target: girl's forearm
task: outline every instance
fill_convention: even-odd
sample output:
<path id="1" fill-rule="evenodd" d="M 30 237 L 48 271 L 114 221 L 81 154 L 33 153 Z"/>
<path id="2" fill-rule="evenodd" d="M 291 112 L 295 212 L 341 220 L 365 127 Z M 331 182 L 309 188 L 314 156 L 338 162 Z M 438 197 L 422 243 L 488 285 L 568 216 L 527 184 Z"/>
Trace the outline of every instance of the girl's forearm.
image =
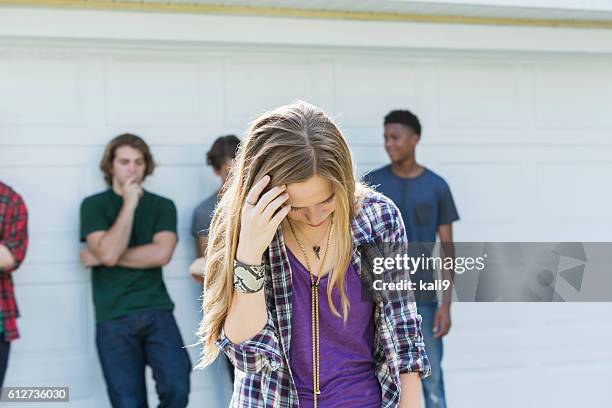
<path id="1" fill-rule="evenodd" d="M 267 308 L 265 303 L 265 299 L 264 288 L 256 293 L 242 293 L 235 291 L 232 303 L 224 324 L 224 328 L 225 334 L 230 341 L 235 344 L 241 343 L 253 337 L 263 329 L 267 321 Z"/>
<path id="2" fill-rule="evenodd" d="M 400 404 L 400 408 L 421 408 L 421 381 L 420 377 L 418 373 L 406 373 L 404 374 L 400 374 L 401 390 Z"/>

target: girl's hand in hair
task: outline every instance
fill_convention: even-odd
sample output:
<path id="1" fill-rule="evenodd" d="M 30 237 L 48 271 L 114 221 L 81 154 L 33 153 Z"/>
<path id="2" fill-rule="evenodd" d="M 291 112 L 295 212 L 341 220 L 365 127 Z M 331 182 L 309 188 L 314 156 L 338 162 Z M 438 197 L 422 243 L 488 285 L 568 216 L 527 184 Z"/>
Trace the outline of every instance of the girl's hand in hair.
<path id="1" fill-rule="evenodd" d="M 236 259 L 241 262 L 251 265 L 260 265 L 262 261 L 262 256 L 270 244 L 280 224 L 289 212 L 290 206 L 284 204 L 289 196 L 285 191 L 287 186 L 283 185 L 274 187 L 262 195 L 263 191 L 270 181 L 270 176 L 266 175 L 255 184 L 247 195 L 241 214 L 241 224 Z"/>

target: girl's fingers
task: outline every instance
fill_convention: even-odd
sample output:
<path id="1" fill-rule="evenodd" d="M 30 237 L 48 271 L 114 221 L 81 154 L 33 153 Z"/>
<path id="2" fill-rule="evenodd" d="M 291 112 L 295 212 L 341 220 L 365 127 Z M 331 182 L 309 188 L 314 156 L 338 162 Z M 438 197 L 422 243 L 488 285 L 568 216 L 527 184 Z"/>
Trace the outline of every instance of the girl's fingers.
<path id="1" fill-rule="evenodd" d="M 276 211 L 278 209 L 285 203 L 289 196 L 287 193 L 284 193 L 279 196 L 269 203 L 261 215 L 267 224 Z"/>
<path id="2" fill-rule="evenodd" d="M 286 217 L 290 210 L 291 206 L 287 205 L 285 205 L 271 218 L 270 223 L 274 228 L 275 232 L 278 227 L 284 218 Z"/>
<path id="3" fill-rule="evenodd" d="M 260 179 L 257 183 L 255 183 L 247 195 L 246 200 L 248 203 L 255 204 L 258 202 L 261 193 L 270 180 L 270 175 L 266 175 Z"/>
<path id="4" fill-rule="evenodd" d="M 256 207 L 259 213 L 264 213 L 268 205 L 282 193 L 286 188 L 285 184 L 280 186 L 273 187 L 270 191 L 266 192 L 259 200 Z"/>

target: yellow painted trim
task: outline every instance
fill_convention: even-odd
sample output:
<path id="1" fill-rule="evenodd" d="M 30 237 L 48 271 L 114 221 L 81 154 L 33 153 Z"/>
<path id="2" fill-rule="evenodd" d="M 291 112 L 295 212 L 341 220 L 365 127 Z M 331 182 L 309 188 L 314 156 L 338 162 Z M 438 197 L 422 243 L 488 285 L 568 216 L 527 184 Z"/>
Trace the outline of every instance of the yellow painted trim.
<path id="1" fill-rule="evenodd" d="M 316 10 L 292 8 L 257 7 L 203 4 L 149 3 L 114 0 L 0 0 L 0 6 L 13 6 L 111 10 L 184 13 L 193 14 L 219 14 L 234 15 L 305 18 L 371 21 L 413 22 L 426 23 L 484 25 L 547 27 L 582 28 L 595 29 L 612 29 L 612 21 L 600 20 L 550 19 L 535 19 L 492 17 L 481 17 L 454 15 L 435 15 L 379 12 L 360 12 L 336 10 Z"/>

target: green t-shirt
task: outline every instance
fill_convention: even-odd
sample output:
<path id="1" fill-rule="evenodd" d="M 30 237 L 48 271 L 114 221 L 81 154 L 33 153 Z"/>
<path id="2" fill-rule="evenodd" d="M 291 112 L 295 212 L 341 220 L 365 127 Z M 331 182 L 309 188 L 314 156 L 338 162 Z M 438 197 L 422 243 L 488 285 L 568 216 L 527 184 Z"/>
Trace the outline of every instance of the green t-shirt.
<path id="1" fill-rule="evenodd" d="M 97 323 L 118 318 L 134 312 L 148 310 L 173 310 L 174 305 L 169 296 L 163 280 L 161 267 L 146 269 L 137 269 L 118 266 L 113 267 L 97 266 L 92 269 L 92 289 Z M 161 231 L 176 232 L 177 216 L 175 205 L 171 200 L 145 191 L 135 210 L 132 232 L 128 246 L 129 248 L 152 243 L 154 235 Z M 104 231 L 110 229 L 117 218 L 123 203 L 123 198 L 112 190 L 112 189 L 88 197 L 82 202 L 80 212 L 80 239 L 84 243 L 88 234 L 98 231 Z"/>

